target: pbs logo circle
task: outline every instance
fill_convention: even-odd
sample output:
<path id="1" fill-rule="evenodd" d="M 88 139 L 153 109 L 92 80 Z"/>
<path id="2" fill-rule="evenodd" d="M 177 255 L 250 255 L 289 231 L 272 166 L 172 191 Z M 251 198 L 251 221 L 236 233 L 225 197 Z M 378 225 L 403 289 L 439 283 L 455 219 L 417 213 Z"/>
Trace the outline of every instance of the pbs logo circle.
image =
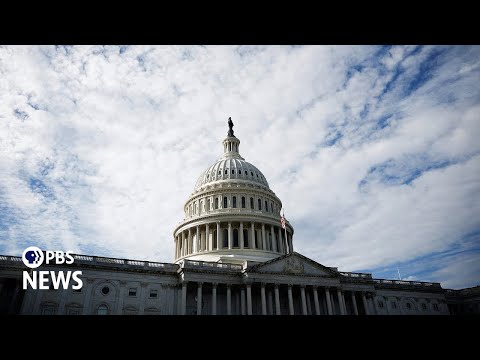
<path id="1" fill-rule="evenodd" d="M 26 248 L 23 253 L 22 256 L 22 260 L 24 264 L 28 267 L 33 269 L 38 267 L 42 264 L 44 260 L 44 255 L 40 248 L 33 246 L 29 246 L 31 247 Z"/>

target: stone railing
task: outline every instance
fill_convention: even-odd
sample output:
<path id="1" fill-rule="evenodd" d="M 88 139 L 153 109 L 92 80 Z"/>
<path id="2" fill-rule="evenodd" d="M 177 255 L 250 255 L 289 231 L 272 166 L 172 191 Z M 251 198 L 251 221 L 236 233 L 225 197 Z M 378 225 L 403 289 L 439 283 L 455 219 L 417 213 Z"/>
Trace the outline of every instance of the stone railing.
<path id="1" fill-rule="evenodd" d="M 217 270 L 218 269 L 231 270 L 235 271 L 242 270 L 242 265 L 235 264 L 231 264 L 212 262 L 201 261 L 189 260 L 183 260 L 179 262 L 179 264 L 182 268 L 201 268 L 208 269 L 208 268 Z"/>
<path id="2" fill-rule="evenodd" d="M 395 280 L 379 279 L 378 279 L 373 279 L 374 282 L 378 284 L 396 286 L 394 285 L 410 286 L 414 287 L 414 286 L 418 287 L 429 288 L 441 288 L 441 287 L 440 283 L 427 282 L 413 281 Z"/>
<path id="3" fill-rule="evenodd" d="M 345 272 L 340 272 L 341 275 L 346 277 L 353 278 L 371 279 L 372 279 L 372 275 L 369 273 L 363 273 Z"/>
<path id="4" fill-rule="evenodd" d="M 72 255 L 75 260 L 75 263 L 79 264 L 102 265 L 108 264 L 111 265 L 115 265 L 121 268 L 140 268 L 159 271 L 170 270 L 176 271 L 178 269 L 178 265 L 169 263 L 165 263 L 144 261 L 133 260 L 93 256 L 73 254 Z M 0 255 L 0 262 L 13 262 L 23 264 L 21 257 L 12 256 Z"/>
<path id="5" fill-rule="evenodd" d="M 184 222 L 198 219 L 207 216 L 226 214 L 231 214 L 252 215 L 261 215 L 270 217 L 278 220 L 280 226 L 280 219 L 281 215 L 278 213 L 267 212 L 253 209 L 243 208 L 225 208 L 223 209 L 218 209 L 212 210 L 198 214 L 187 216 L 184 220 Z M 290 224 L 288 220 L 285 223 Z"/>

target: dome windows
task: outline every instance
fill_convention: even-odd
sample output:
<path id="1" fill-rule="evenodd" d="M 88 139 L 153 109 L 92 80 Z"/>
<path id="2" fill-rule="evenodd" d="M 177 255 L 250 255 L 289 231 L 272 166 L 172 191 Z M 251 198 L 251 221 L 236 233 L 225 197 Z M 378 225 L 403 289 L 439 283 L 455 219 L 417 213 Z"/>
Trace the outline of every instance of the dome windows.
<path id="1" fill-rule="evenodd" d="M 254 200 L 252 196 L 250 199 L 250 208 L 253 209 L 254 209 Z"/>
<path id="2" fill-rule="evenodd" d="M 260 210 L 261 212 L 262 208 L 262 204 L 261 199 L 258 199 L 258 210 Z"/>
<path id="3" fill-rule="evenodd" d="M 236 196 L 233 196 L 232 201 L 232 206 L 233 208 L 237 208 L 237 200 Z"/>
<path id="4" fill-rule="evenodd" d="M 242 196 L 241 201 L 241 207 L 244 208 L 246 207 L 246 203 L 245 199 L 246 200 L 244 196 Z"/>
<path id="5" fill-rule="evenodd" d="M 227 197 L 224 197 L 223 200 L 223 208 L 227 208 L 228 206 L 228 201 Z"/>

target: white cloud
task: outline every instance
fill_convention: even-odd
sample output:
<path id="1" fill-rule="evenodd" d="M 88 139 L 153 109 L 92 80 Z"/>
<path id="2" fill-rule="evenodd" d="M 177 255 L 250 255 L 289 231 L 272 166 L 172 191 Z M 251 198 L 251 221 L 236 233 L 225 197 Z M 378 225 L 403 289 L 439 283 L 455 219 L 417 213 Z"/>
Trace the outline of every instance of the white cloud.
<path id="1" fill-rule="evenodd" d="M 337 266 L 343 270 L 371 269 L 423 256 L 425 269 L 432 265 L 429 257 L 465 243 L 465 236 L 480 230 L 480 134 L 479 47 L 393 47 L 386 51 L 366 46 L 310 46 L 295 48 L 281 46 L 241 47 L 89 46 L 43 47 L 0 47 L 0 252 L 17 254 L 29 243 L 105 255 L 173 261 L 172 230 L 183 217 L 182 208 L 199 174 L 221 155 L 221 141 L 226 134 L 226 119 L 231 115 L 235 123 L 235 133 L 241 140 L 240 153 L 263 171 L 272 188 L 283 201 L 287 216 L 294 226 L 296 249 L 328 266 Z M 452 259 L 465 259 L 458 254 L 445 259 L 445 270 L 431 270 L 427 277 L 456 287 L 478 282 L 473 261 L 465 261 L 462 272 L 453 271 Z M 467 243 L 469 259 L 477 259 L 478 241 Z M 419 177 L 402 185 L 415 171 Z"/>

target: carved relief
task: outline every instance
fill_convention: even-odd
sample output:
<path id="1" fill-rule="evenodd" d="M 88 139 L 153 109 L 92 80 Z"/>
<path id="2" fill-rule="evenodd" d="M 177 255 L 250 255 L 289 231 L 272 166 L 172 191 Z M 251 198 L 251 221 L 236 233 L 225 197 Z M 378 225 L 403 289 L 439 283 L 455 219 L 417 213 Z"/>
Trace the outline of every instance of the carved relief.
<path id="1" fill-rule="evenodd" d="M 288 273 L 292 273 L 303 274 L 304 272 L 304 264 L 297 259 L 295 258 L 287 258 L 285 262 L 283 269 L 284 272 Z"/>

